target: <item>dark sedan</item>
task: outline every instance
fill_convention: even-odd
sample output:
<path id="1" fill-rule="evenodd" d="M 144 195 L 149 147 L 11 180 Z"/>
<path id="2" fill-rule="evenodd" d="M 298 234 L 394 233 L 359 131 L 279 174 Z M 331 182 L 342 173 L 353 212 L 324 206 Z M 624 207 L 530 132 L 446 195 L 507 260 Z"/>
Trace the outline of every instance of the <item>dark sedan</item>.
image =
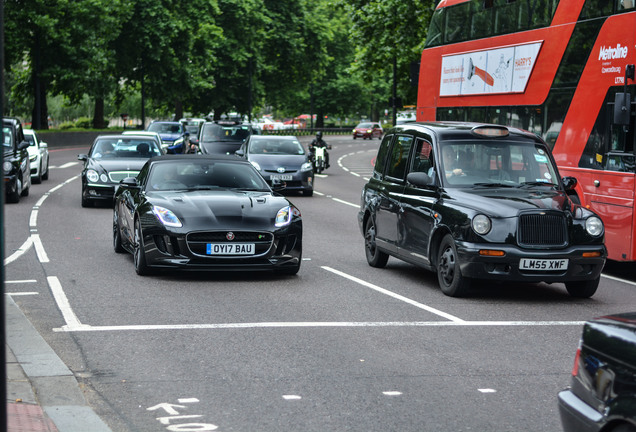
<path id="1" fill-rule="evenodd" d="M 113 220 L 113 242 L 116 253 L 127 251 L 133 254 L 136 273 L 146 275 L 160 269 L 211 270 L 225 271 L 270 270 L 289 275 L 295 274 L 300 270 L 302 251 L 302 221 L 300 211 L 284 197 L 275 194 L 250 162 L 232 156 L 180 155 L 168 155 L 148 160 L 137 177 L 123 180 L 117 192 Z"/>
<path id="2" fill-rule="evenodd" d="M 112 204 L 115 191 L 120 181 L 127 177 L 134 177 L 149 158 L 163 154 L 163 151 L 158 143 L 151 137 L 140 135 L 100 135 L 95 140 L 88 153 L 78 155 L 78 159 L 84 162 L 84 167 L 81 174 L 82 182 L 81 203 L 83 207 L 88 207 L 96 203 Z"/>
<path id="3" fill-rule="evenodd" d="M 384 267 L 390 255 L 436 272 L 443 293 L 452 296 L 464 296 L 471 290 L 474 280 L 562 283 L 573 297 L 591 297 L 596 291 L 607 254 L 604 244 L 604 225 L 599 217 L 570 198 L 577 180 L 571 177 L 561 179 L 547 145 L 535 134 L 504 126 L 463 123 L 408 123 L 388 131 L 379 148 L 372 177 L 363 189 L 358 221 L 365 240 L 366 257 L 371 266 Z"/>
<path id="4" fill-rule="evenodd" d="M 270 185 L 274 182 L 285 183 L 284 191 L 302 191 L 304 195 L 313 196 L 313 169 L 309 154 L 295 136 L 257 135 L 252 135 L 236 154 L 247 159 L 259 170 L 261 174 Z"/>
<path id="5" fill-rule="evenodd" d="M 584 325 L 582 335 L 575 357 L 570 387 L 558 394 L 558 404 L 563 427 L 566 432 L 636 432 L 636 312 L 611 315 L 590 320 Z"/>
<path id="6" fill-rule="evenodd" d="M 28 150 L 29 144 L 25 138 L 21 122 L 18 118 L 3 117 L 3 162 L 4 186 L 7 203 L 18 203 L 21 197 L 29 196 L 31 183 L 31 168 Z"/>

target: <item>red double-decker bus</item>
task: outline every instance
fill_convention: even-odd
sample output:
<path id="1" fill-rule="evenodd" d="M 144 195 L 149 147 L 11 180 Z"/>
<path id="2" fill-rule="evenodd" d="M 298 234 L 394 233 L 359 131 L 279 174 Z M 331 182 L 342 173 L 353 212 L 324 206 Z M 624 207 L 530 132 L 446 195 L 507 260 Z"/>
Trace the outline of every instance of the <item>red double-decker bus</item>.
<path id="1" fill-rule="evenodd" d="M 636 61 L 636 0 L 441 0 L 434 13 L 421 59 L 416 117 L 418 121 L 444 120 L 489 122 L 523 128 L 542 136 L 551 147 L 562 175 L 577 177 L 576 199 L 599 214 L 605 223 L 609 259 L 620 261 L 636 261 L 636 226 L 634 206 L 635 186 L 635 91 L 633 72 Z"/>

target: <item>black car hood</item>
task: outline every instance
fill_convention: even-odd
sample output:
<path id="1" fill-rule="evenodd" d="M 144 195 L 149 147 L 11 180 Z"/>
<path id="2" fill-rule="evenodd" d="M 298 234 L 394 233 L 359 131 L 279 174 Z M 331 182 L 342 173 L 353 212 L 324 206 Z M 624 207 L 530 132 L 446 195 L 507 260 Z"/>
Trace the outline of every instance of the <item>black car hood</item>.
<path id="1" fill-rule="evenodd" d="M 117 171 L 139 171 L 147 161 L 149 158 L 114 158 L 112 159 L 90 159 L 88 166 L 90 168 L 100 168 L 106 172 Z"/>
<path id="2" fill-rule="evenodd" d="M 268 192 L 247 192 L 227 190 L 205 191 L 173 191 L 147 192 L 146 197 L 150 203 L 167 208 L 174 212 L 188 230 L 197 229 L 197 225 L 203 228 L 215 227 L 215 224 L 226 229 L 244 228 L 248 227 L 273 229 L 276 215 L 279 210 L 290 204 L 284 197 L 275 196 Z"/>
<path id="3" fill-rule="evenodd" d="M 307 161 L 306 155 L 284 155 L 286 154 L 276 155 L 250 154 L 247 160 L 257 162 L 263 170 L 275 170 L 280 167 L 283 167 L 295 169 L 299 169 L 301 165 Z"/>
<path id="4" fill-rule="evenodd" d="M 569 210 L 570 202 L 565 192 L 544 187 L 524 188 L 484 188 L 477 187 L 469 189 L 446 189 L 447 195 L 461 205 L 497 217 L 516 217 L 520 211 L 529 210 Z"/>

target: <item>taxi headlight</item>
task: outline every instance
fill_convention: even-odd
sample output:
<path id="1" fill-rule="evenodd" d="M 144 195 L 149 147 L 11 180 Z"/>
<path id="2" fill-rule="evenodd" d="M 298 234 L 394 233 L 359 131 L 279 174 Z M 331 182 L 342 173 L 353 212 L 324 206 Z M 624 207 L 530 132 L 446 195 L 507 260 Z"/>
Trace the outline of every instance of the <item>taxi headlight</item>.
<path id="1" fill-rule="evenodd" d="M 11 162 L 7 161 L 6 160 L 3 164 L 3 168 L 4 172 L 5 175 L 11 173 L 12 169 L 13 171 L 13 166 Z"/>
<path id="2" fill-rule="evenodd" d="M 155 215 L 160 221 L 163 225 L 167 226 L 180 228 L 182 225 L 181 221 L 178 218 L 172 211 L 163 207 L 157 206 L 153 206 L 152 210 Z"/>
<path id="3" fill-rule="evenodd" d="M 94 170 L 91 169 L 86 172 L 86 178 L 87 178 L 89 182 L 95 183 L 98 182 L 99 178 L 99 174 Z"/>
<path id="4" fill-rule="evenodd" d="M 585 227 L 588 234 L 595 237 L 600 236 L 603 232 L 604 228 L 601 219 L 595 216 L 593 216 L 588 218 L 585 222 Z"/>
<path id="5" fill-rule="evenodd" d="M 474 217 L 472 221 L 472 227 L 475 232 L 480 235 L 486 235 L 491 230 L 492 224 L 490 218 L 483 214 L 479 214 Z"/>

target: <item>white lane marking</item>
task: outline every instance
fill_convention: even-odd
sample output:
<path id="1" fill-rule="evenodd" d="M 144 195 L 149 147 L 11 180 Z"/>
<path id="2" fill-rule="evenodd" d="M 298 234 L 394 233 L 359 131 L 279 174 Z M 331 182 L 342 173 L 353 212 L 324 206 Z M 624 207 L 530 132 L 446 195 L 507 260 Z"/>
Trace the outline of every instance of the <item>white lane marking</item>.
<path id="1" fill-rule="evenodd" d="M 586 321 L 463 321 L 459 322 L 451 321 L 430 321 L 426 322 L 266 322 L 244 323 L 196 324 L 158 325 L 131 325 L 109 326 L 94 326 L 83 324 L 76 326 L 67 326 L 52 329 L 56 332 L 87 332 L 110 331 L 137 331 L 160 330 L 194 330 L 217 329 L 253 329 L 276 328 L 351 328 L 370 327 L 375 328 L 398 327 L 505 327 L 524 326 L 528 327 L 543 326 L 582 326 Z"/>
<path id="2" fill-rule="evenodd" d="M 51 166 L 48 168 L 55 169 L 63 169 L 67 168 L 72 167 L 79 164 L 79 162 L 68 162 L 60 166 Z"/>
<path id="3" fill-rule="evenodd" d="M 14 261 L 24 254 L 32 245 L 33 244 L 33 240 L 31 236 L 30 235 L 20 248 L 16 250 L 13 254 L 6 258 L 5 257 L 4 264 L 5 266 L 10 263 Z"/>
<path id="4" fill-rule="evenodd" d="M 337 198 L 332 198 L 332 200 L 337 202 L 351 206 L 357 208 L 359 208 L 359 205 L 351 203 L 348 202 Z"/>
<path id="5" fill-rule="evenodd" d="M 609 275 L 601 274 L 601 276 L 602 276 L 609 279 L 636 286 L 636 282 L 627 280 Z"/>
<path id="6" fill-rule="evenodd" d="M 384 391 L 383 394 L 387 396 L 397 396 L 402 395 L 402 392 L 396 391 Z"/>
<path id="7" fill-rule="evenodd" d="M 380 287 L 335 269 L 323 265 L 322 268 L 359 284 L 365 286 L 381 293 L 402 301 L 452 321 L 460 323 L 465 321 L 448 313 L 447 313 L 423 304 Z"/>
<path id="8" fill-rule="evenodd" d="M 39 292 L 16 292 L 12 293 L 6 293 L 7 295 L 12 296 L 26 296 L 35 295 L 39 295 Z"/>
<path id="9" fill-rule="evenodd" d="M 49 286 L 57 304 L 64 318 L 66 325 L 64 328 L 77 329 L 81 329 L 83 325 L 79 320 L 73 311 L 58 278 L 54 276 L 49 276 L 47 279 Z"/>
<path id="10" fill-rule="evenodd" d="M 33 209 L 30 215 L 30 221 L 29 223 L 30 227 L 36 227 L 37 225 L 37 221 L 38 211 L 37 209 Z"/>
<path id="11" fill-rule="evenodd" d="M 496 390 L 494 389 L 485 388 L 483 389 L 479 389 L 477 390 L 481 392 L 482 393 L 496 393 Z"/>
<path id="12" fill-rule="evenodd" d="M 282 395 L 283 399 L 288 400 L 300 400 L 301 398 L 301 396 L 297 395 Z"/>
<path id="13" fill-rule="evenodd" d="M 48 263 L 49 261 L 48 256 L 45 251 L 41 241 L 40 238 L 39 234 L 32 234 L 31 237 L 32 237 L 38 259 L 41 263 Z"/>
<path id="14" fill-rule="evenodd" d="M 38 281 L 34 279 L 29 279 L 27 280 L 19 280 L 5 281 L 5 284 L 16 284 L 31 283 L 35 283 Z"/>

